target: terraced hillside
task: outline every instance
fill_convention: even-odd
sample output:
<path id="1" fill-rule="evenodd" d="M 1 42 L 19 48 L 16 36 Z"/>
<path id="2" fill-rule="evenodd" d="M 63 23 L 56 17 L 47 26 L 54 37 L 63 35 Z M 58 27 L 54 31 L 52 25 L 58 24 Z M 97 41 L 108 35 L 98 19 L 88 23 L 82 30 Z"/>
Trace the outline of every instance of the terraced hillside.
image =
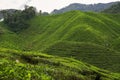
<path id="1" fill-rule="evenodd" d="M 37 16 L 33 19 L 29 21 L 29 22 L 31 26 L 27 29 L 18 34 L 16 34 L 7 30 L 4 26 L 5 25 L 1 25 L 2 30 L 6 30 L 5 33 L 0 34 L 0 37 L 2 41 L 0 41 L 0 45 L 2 48 L 8 48 L 26 51 L 32 51 L 41 52 L 54 55 L 58 55 L 64 57 L 70 57 L 89 63 L 101 68 L 116 72 L 120 72 L 120 68 L 119 70 L 120 64 L 120 50 L 119 46 L 120 42 L 120 14 L 114 15 L 116 14 L 106 14 L 87 12 L 73 11 L 57 15 L 41 16 Z M 3 45 L 2 47 L 1 44 Z"/>
<path id="2" fill-rule="evenodd" d="M 120 27 L 119 29 L 120 25 L 119 21 L 120 21 L 119 15 L 109 15 L 103 14 L 89 13 L 85 13 L 77 11 L 74 11 L 59 15 L 47 16 L 38 16 L 32 20 L 30 21 L 31 25 L 31 27 L 20 34 L 24 42 L 26 48 L 30 49 L 30 48 L 34 50 L 40 50 L 40 51 L 44 49 L 50 45 L 57 41 L 65 41 L 82 42 L 89 42 L 102 45 L 102 46 L 106 46 L 112 48 L 113 48 L 113 46 L 116 42 L 116 41 L 119 37 L 120 31 L 119 33 Z M 35 36 L 32 36 L 33 35 Z"/>
<path id="3" fill-rule="evenodd" d="M 70 53 L 71 54 L 73 55 L 71 56 L 77 59 L 82 60 L 89 63 L 99 67 L 113 71 L 115 71 L 120 72 L 120 68 L 119 70 L 120 64 L 119 65 L 120 58 L 119 49 L 120 23 L 120 19 L 119 15 L 101 14 L 86 12 L 73 11 L 71 12 L 65 13 L 60 15 L 44 16 L 38 16 L 32 20 L 30 21 L 31 25 L 31 27 L 20 34 L 20 37 L 22 37 L 24 46 L 24 50 L 33 50 L 45 52 L 54 55 L 59 55 L 67 57 L 71 57 Z M 85 43 L 85 46 L 85 47 L 80 48 L 78 47 L 78 50 L 76 50 L 76 47 L 75 47 L 71 45 L 72 44 L 76 45 L 74 42 L 81 42 Z M 65 45 L 65 43 L 61 44 L 63 47 L 62 46 L 60 50 L 58 47 L 60 46 L 56 44 L 60 42 L 64 42 L 65 41 L 67 42 L 70 41 L 71 44 Z M 75 49 L 72 50 L 67 51 L 69 52 L 64 51 L 65 48 L 65 51 L 68 47 L 69 46 L 70 46 Z M 85 50 L 88 45 L 86 43 L 90 43 L 88 52 L 87 54 Z M 94 52 L 93 49 L 92 44 L 94 44 L 98 45 L 94 47 Z M 78 51 L 79 49 L 83 51 L 83 55 L 81 55 L 82 53 Z M 100 58 L 97 58 L 100 56 L 104 56 L 104 59 Z M 90 55 L 96 55 L 95 57 L 91 57 Z M 104 47 L 100 49 L 101 48 L 97 47 L 100 45 L 100 46 Z M 54 47 L 51 47 L 51 46 L 55 44 L 55 45 Z M 47 50 L 47 49 L 51 49 L 52 50 Z M 56 53 L 56 51 L 58 52 L 60 53 Z M 78 56 L 77 54 L 79 54 L 79 58 Z M 78 44 L 77 46 L 79 46 L 80 45 Z M 63 54 L 64 52 L 65 54 L 65 55 Z M 73 53 L 74 50 L 74 55 Z M 109 54 L 109 58 L 108 56 Z"/>
<path id="4" fill-rule="evenodd" d="M 109 49 L 102 46 L 90 43 L 86 43 L 82 42 L 83 43 L 77 42 L 60 42 L 58 43 L 57 43 L 51 46 L 44 51 L 46 53 L 48 53 L 52 55 L 56 55 L 59 56 L 57 55 L 64 57 L 71 57 L 76 59 L 79 60 L 92 64 L 98 67 L 106 69 L 112 71 L 120 72 L 120 67 L 119 69 L 120 65 L 120 54 L 119 52 L 115 52 L 114 50 Z"/>
<path id="5" fill-rule="evenodd" d="M 0 80 L 11 80 L 15 79 L 20 80 L 119 80 L 120 76 L 119 74 L 115 73 L 111 73 L 111 72 L 100 69 L 88 64 L 84 63 L 81 62 L 71 58 L 63 58 L 55 56 L 47 55 L 41 53 L 31 52 L 24 52 L 16 50 L 7 49 L 3 48 L 0 48 Z"/>
<path id="6" fill-rule="evenodd" d="M 8 48 L 17 49 L 18 49 L 17 44 L 18 40 L 19 42 L 19 37 L 17 36 L 18 35 L 13 32 L 7 29 L 7 27 L 2 23 L 0 23 L 0 47 Z"/>

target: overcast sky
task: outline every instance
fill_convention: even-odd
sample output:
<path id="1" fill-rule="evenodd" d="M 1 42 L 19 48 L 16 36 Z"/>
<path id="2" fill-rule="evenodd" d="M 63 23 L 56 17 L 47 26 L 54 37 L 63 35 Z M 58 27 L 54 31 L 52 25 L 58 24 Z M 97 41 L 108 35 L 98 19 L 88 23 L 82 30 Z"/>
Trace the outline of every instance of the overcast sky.
<path id="1" fill-rule="evenodd" d="M 17 9 L 23 8 L 23 5 L 26 3 L 33 6 L 37 7 L 38 10 L 47 11 L 45 12 L 50 12 L 55 9 L 59 9 L 72 3 L 82 3 L 87 4 L 102 3 L 106 3 L 111 2 L 120 1 L 120 0 L 0 0 L 0 9 L 8 9 L 12 8 Z"/>

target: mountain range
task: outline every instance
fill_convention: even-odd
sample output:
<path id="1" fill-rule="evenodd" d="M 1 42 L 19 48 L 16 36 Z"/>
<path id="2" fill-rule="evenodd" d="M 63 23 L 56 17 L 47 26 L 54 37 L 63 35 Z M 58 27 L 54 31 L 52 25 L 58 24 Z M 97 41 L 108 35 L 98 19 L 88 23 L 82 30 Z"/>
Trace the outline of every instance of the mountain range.
<path id="1" fill-rule="evenodd" d="M 111 6 L 111 7 L 104 10 L 103 12 L 108 13 L 112 13 L 116 14 L 120 13 L 120 2 L 116 4 Z"/>
<path id="2" fill-rule="evenodd" d="M 88 4 L 86 4 L 74 3 L 67 6 L 63 8 L 58 10 L 56 9 L 50 13 L 54 14 L 63 13 L 69 11 L 76 10 L 85 11 L 89 11 L 100 12 L 108 8 L 117 3 L 119 2 L 112 2 L 110 3 L 105 3 L 91 4 L 86 5 Z"/>

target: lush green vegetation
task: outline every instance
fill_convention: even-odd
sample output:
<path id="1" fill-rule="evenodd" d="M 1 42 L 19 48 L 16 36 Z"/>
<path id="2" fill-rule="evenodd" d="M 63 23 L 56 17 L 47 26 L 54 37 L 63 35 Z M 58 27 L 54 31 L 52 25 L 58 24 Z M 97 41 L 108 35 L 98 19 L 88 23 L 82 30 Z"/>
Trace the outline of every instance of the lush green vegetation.
<path id="1" fill-rule="evenodd" d="M 75 58 L 87 62 L 91 63 L 101 68 L 107 69 L 112 71 L 116 71 L 118 72 L 120 71 L 119 68 L 120 54 L 118 53 L 119 49 L 119 45 L 120 25 L 119 20 L 120 22 L 120 17 L 119 15 L 105 14 L 100 14 L 88 12 L 87 13 L 85 12 L 73 11 L 71 12 L 65 13 L 60 15 L 44 16 L 38 16 L 29 22 L 31 23 L 31 27 L 20 34 L 20 37 L 22 37 L 23 43 L 24 45 L 23 50 L 29 50 L 42 51 L 50 54 L 57 55 L 59 55 L 58 54 L 66 57 L 61 51 L 57 49 L 57 47 L 60 45 L 56 45 L 56 49 L 57 50 L 60 52 L 56 54 L 54 54 L 55 49 L 51 52 L 47 52 L 49 51 L 47 49 L 53 45 L 58 42 L 65 41 L 69 41 L 74 44 L 74 42 L 78 42 L 91 43 L 91 47 L 89 44 L 89 50 L 88 54 L 84 51 L 86 50 L 85 46 L 84 49 L 82 53 L 83 54 L 81 57 L 77 57 L 77 54 L 81 54 L 81 53 L 76 51 L 76 48 L 73 55 L 76 55 Z M 89 54 L 92 54 L 97 56 L 96 54 L 100 55 L 98 56 L 104 56 L 104 61 L 102 58 L 98 58 L 96 57 L 92 59 L 93 58 L 89 57 Z M 94 47 L 95 52 L 93 54 L 93 49 L 92 44 L 96 44 L 101 46 L 104 47 L 100 49 L 96 47 Z M 71 57 L 72 51 L 68 51 L 67 53 L 66 51 L 67 57 L 70 57 Z M 117 64 L 111 66 L 115 61 Z M 109 56 L 109 51 L 106 50 L 112 50 L 110 52 L 111 56 L 110 54 Z M 96 63 L 92 61 L 97 60 Z M 102 62 L 105 65 L 101 65 Z M 60 44 L 64 46 L 66 45 L 62 44 Z M 73 45 L 69 45 L 67 46 L 71 46 Z M 87 60 L 90 59 L 89 61 Z M 98 49 L 98 53 L 97 51 Z"/>
<path id="2" fill-rule="evenodd" d="M 27 20 L 28 20 L 34 17 L 36 13 L 36 9 L 34 7 L 30 7 L 26 6 L 25 9 L 26 10 L 20 11 L 21 10 L 16 10 L 15 12 L 11 14 L 7 12 L 8 11 L 3 12 L 4 16 L 4 23 L 8 26 L 10 30 L 16 32 L 20 32 L 20 31 L 25 29 L 29 27 L 29 23 L 28 25 Z"/>
<path id="3" fill-rule="evenodd" d="M 120 53 L 118 52 L 116 52 L 108 48 L 106 48 L 102 46 L 91 43 L 87 43 L 81 42 L 83 43 L 75 42 L 60 42 L 58 43 L 57 43 L 51 46 L 42 52 L 44 52 L 52 55 L 56 55 L 59 56 L 57 55 L 64 57 L 71 57 L 76 59 L 79 60 L 92 64 L 98 67 L 106 69 L 112 71 L 120 72 Z"/>
<path id="4" fill-rule="evenodd" d="M 120 22 L 119 24 L 120 19 L 119 15 L 109 15 L 105 14 L 89 13 L 85 13 L 77 11 L 73 11 L 71 12 L 65 13 L 60 15 L 46 16 L 38 16 L 32 20 L 30 21 L 30 25 L 29 29 L 25 30 L 26 31 L 21 32 L 20 37 L 22 38 L 25 45 L 25 48 L 33 50 L 40 50 L 44 49 L 50 45 L 51 45 L 56 42 L 61 41 L 65 41 L 82 42 L 89 42 L 97 44 L 104 46 L 108 48 L 114 48 L 116 43 L 116 41 L 119 37 L 120 31 L 119 33 L 120 27 L 119 29 L 120 24 Z M 32 36 L 33 35 L 35 36 Z"/>
<path id="5" fill-rule="evenodd" d="M 108 14 L 96 13 L 88 12 L 72 11 L 63 14 L 55 15 L 46 15 L 48 16 L 39 15 L 28 21 L 26 22 L 28 22 L 30 26 L 26 29 L 21 31 L 17 35 L 16 33 L 9 30 L 7 26 L 3 23 L 1 21 L 0 26 L 0 45 L 1 49 L 0 53 L 1 58 L 1 62 L 0 65 L 3 67 L 0 67 L 1 70 L 0 75 L 0 77 L 1 75 L 3 80 L 12 78 L 19 79 L 24 78 L 25 80 L 28 79 L 33 79 L 52 80 L 56 79 L 65 80 L 95 80 L 96 78 L 97 77 L 102 76 L 101 79 L 104 80 L 113 80 L 117 79 L 119 80 L 119 74 L 115 74 L 108 71 L 105 71 L 101 69 L 98 69 L 101 68 L 115 72 L 120 72 L 120 68 L 119 70 L 120 64 L 119 65 L 120 57 L 120 50 L 119 46 L 120 42 L 120 14 Z M 98 68 L 97 68 L 90 65 L 88 64 L 96 65 L 94 66 L 100 67 Z M 47 69 L 47 71 L 45 71 L 45 73 L 43 68 Z M 20 61 L 17 63 L 16 59 Z M 25 74 L 27 75 L 21 75 L 21 73 Z M 46 55 L 50 54 L 54 56 Z M 81 61 L 85 62 L 87 63 L 82 63 Z M 9 77 L 8 74 L 12 74 Z M 60 57 L 55 57 L 57 56 L 62 56 Z"/>
<path id="6" fill-rule="evenodd" d="M 63 58 L 55 56 L 46 55 L 41 53 L 31 52 L 23 52 L 15 50 L 6 49 L 4 48 L 0 48 L 0 80 L 11 80 L 15 79 L 19 80 L 23 79 L 21 80 L 119 80 L 120 76 L 119 74 L 109 72 L 109 71 L 102 70 L 100 69 L 85 63 L 83 63 L 79 61 L 75 60 L 71 58 Z"/>

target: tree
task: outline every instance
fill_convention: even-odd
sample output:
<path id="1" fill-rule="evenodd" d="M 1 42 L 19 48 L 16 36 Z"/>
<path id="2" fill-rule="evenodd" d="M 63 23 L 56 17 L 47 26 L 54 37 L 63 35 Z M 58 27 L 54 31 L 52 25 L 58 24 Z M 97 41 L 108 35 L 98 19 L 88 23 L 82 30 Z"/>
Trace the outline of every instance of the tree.
<path id="1" fill-rule="evenodd" d="M 36 8 L 32 7 L 25 6 L 25 10 L 22 11 L 22 17 L 25 19 L 30 19 L 36 15 Z"/>
<path id="2" fill-rule="evenodd" d="M 25 9 L 23 11 L 17 10 L 12 14 L 10 14 L 6 12 L 5 11 L 4 18 L 4 23 L 7 24 L 10 30 L 17 33 L 20 32 L 20 31 L 25 29 L 29 27 L 29 23 L 28 25 L 27 20 L 29 20 L 35 16 L 36 14 L 36 9 L 33 7 L 25 7 Z"/>
<path id="3" fill-rule="evenodd" d="M 50 14 L 48 12 L 44 12 L 43 11 L 42 15 L 46 16 Z"/>

